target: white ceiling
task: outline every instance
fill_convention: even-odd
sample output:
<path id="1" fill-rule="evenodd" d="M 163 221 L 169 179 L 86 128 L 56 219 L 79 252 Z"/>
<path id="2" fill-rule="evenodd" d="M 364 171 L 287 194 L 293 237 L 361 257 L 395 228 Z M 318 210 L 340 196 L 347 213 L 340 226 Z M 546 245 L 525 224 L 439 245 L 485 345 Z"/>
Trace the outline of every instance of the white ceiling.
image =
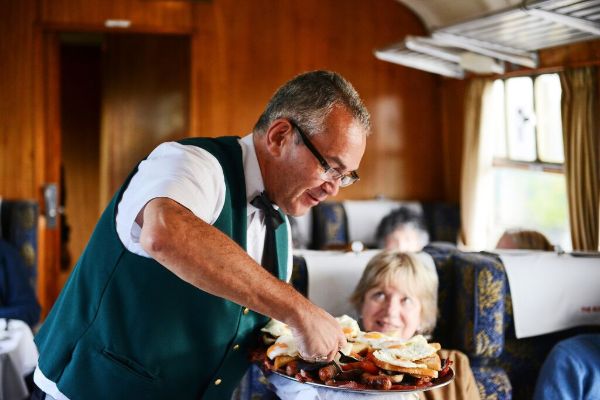
<path id="1" fill-rule="evenodd" d="M 518 5 L 524 1 L 520 0 L 397 0 L 409 8 L 421 18 L 426 27 L 430 30 L 452 24 L 482 15 Z"/>

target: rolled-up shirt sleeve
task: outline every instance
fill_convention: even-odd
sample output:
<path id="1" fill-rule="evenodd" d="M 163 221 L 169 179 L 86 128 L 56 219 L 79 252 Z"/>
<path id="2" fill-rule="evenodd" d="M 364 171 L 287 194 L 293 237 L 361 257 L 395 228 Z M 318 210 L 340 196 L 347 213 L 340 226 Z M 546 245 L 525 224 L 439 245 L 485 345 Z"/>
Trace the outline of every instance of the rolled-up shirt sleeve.
<path id="1" fill-rule="evenodd" d="M 193 145 L 185 145 L 175 142 L 168 142 L 160 145 L 143 161 L 139 164 L 137 172 L 132 178 L 119 203 L 116 219 L 116 226 L 118 235 L 122 243 L 130 252 L 146 257 L 150 257 L 139 244 L 141 228 L 134 220 L 145 205 L 154 198 L 163 197 L 172 199 L 188 209 L 199 218 L 210 224 L 215 222 L 223 208 L 226 190 L 222 168 L 214 156 L 205 150 Z"/>

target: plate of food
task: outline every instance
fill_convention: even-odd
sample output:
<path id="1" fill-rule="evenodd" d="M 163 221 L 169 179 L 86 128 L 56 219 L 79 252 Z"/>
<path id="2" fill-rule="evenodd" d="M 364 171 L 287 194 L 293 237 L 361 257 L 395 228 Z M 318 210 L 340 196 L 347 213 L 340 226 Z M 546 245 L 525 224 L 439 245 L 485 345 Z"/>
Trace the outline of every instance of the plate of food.
<path id="1" fill-rule="evenodd" d="M 326 383 L 314 381 L 303 381 L 287 375 L 283 372 L 277 371 L 267 371 L 266 375 L 274 374 L 280 377 L 294 382 L 301 383 L 318 388 L 363 394 L 402 393 L 412 393 L 422 391 L 426 391 L 442 387 L 451 383 L 454 379 L 454 373 L 453 369 L 449 367 L 446 373 L 442 376 L 420 385 L 411 385 L 407 383 L 394 384 L 388 389 L 378 389 L 363 383 L 359 380 L 343 380 Z"/>
<path id="2" fill-rule="evenodd" d="M 265 346 L 254 352 L 252 359 L 268 377 L 275 376 L 275 381 L 283 385 L 295 383 L 308 385 L 320 390 L 330 390 L 369 394 L 377 394 L 398 392 L 407 393 L 431 390 L 450 384 L 454 379 L 455 374 L 451 366 L 451 361 L 439 357 L 438 352 L 441 347 L 439 343 L 429 343 L 425 337 L 418 335 L 408 340 L 402 340 L 392 335 L 376 332 L 361 332 L 356 321 L 344 316 L 338 318 L 348 339 L 348 346 L 330 363 L 318 363 L 305 361 L 299 355 L 293 336 L 281 322 L 273 321 L 263 328 Z"/>

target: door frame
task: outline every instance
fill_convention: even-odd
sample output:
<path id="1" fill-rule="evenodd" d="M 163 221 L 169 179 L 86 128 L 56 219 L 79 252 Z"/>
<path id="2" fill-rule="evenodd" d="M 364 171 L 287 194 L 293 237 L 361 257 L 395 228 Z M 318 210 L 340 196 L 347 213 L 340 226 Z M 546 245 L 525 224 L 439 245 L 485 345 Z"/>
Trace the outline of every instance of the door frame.
<path id="1" fill-rule="evenodd" d="M 37 27 L 35 46 L 39 61 L 34 68 L 36 98 L 40 100 L 35 112 L 36 132 L 35 161 L 36 159 L 35 185 L 40 206 L 40 213 L 38 225 L 38 268 L 37 289 L 38 299 L 42 308 L 41 320 L 43 321 L 56 301 L 62 288 L 61 271 L 61 251 L 62 247 L 61 228 L 61 219 L 57 217 L 55 227 L 49 227 L 43 190 L 46 185 L 55 184 L 58 189 L 56 203 L 61 205 L 62 195 L 60 185 L 60 174 L 62 160 L 61 101 L 60 75 L 61 71 L 60 58 L 60 33 L 137 34 L 188 36 L 190 45 L 190 93 L 188 119 L 188 125 L 191 132 L 198 123 L 192 111 L 196 100 L 194 72 L 194 32 L 187 30 L 165 31 L 141 29 L 116 30 L 111 28 L 52 25 Z"/>

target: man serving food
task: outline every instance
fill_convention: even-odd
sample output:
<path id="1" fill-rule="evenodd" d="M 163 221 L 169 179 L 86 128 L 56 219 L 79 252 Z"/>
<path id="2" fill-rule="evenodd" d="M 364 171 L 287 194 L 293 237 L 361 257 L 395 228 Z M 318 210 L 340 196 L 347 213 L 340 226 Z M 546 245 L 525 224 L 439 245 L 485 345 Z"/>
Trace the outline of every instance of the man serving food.
<path id="1" fill-rule="evenodd" d="M 310 302 L 282 280 L 289 278 L 291 263 L 289 225 L 283 213 L 297 216 L 359 179 L 356 171 L 363 156 L 370 127 L 369 115 L 354 88 L 337 73 L 316 71 L 297 76 L 277 90 L 250 134 L 244 137 L 196 138 L 161 144 L 135 168 L 104 212 L 88 244 L 36 339 L 41 354 L 34 378 L 40 398 L 70 399 L 173 398 L 229 398 L 248 364 L 247 353 L 257 332 L 271 317 L 288 324 L 298 341 L 298 351 L 304 359 L 318 361 L 330 360 L 347 342 L 341 327 L 331 315 Z"/>

